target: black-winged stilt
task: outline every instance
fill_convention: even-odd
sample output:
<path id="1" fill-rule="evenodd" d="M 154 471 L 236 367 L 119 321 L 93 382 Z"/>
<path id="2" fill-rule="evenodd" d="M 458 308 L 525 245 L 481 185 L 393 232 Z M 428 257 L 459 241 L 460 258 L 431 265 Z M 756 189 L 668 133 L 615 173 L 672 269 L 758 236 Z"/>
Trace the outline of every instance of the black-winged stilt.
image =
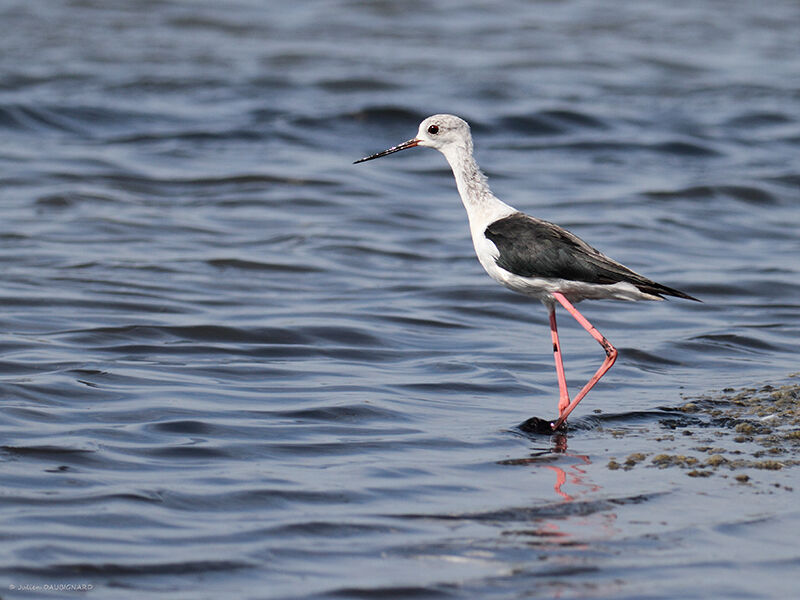
<path id="1" fill-rule="evenodd" d="M 506 204 L 493 195 L 483 174 L 473 158 L 473 144 L 469 124 L 455 115 L 437 114 L 422 121 L 416 137 L 379 153 L 357 160 L 354 164 L 381 157 L 409 148 L 420 146 L 435 148 L 445 156 L 452 169 L 460 196 L 467 212 L 473 243 L 479 262 L 494 280 L 514 291 L 539 299 L 548 309 L 560 398 L 558 406 L 559 417 L 549 425 L 552 430 L 558 430 L 578 404 L 615 362 L 618 350 L 572 305 L 584 299 L 663 300 L 664 295 L 699 301 L 688 294 L 652 281 L 604 255 L 570 232 L 552 223 L 526 215 Z M 556 302 L 562 305 L 604 349 L 606 357 L 601 366 L 573 400 L 569 399 L 556 323 L 555 308 Z"/>

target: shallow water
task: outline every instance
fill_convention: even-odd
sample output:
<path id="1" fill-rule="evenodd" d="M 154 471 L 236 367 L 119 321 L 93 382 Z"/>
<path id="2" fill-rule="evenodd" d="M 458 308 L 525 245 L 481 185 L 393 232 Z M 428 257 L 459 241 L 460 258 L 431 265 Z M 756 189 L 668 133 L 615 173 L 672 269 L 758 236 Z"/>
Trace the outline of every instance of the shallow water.
<path id="1" fill-rule="evenodd" d="M 502 11 L 476 3 L 315 2 L 309 3 L 72 0 L 0 4 L 0 199 L 0 305 L 1 483 L 0 595 L 4 598 L 74 597 L 80 585 L 97 598 L 524 598 L 787 598 L 799 565 L 796 445 L 776 455 L 784 469 L 717 469 L 708 477 L 689 477 L 687 468 L 658 468 L 651 459 L 663 453 L 700 455 L 715 439 L 728 452 L 758 452 L 717 421 L 675 425 L 665 409 L 723 388 L 779 383 L 798 370 L 800 143 L 800 7 L 789 1 L 750 6 L 724 3 L 507 3 Z M 611 256 L 655 279 L 701 298 L 705 303 L 584 303 L 580 308 L 620 350 L 619 362 L 580 406 L 567 439 L 527 435 L 515 426 L 532 416 L 553 417 L 558 396 L 544 308 L 494 285 L 476 262 L 451 174 L 440 154 L 422 148 L 354 167 L 351 161 L 412 137 L 421 118 L 436 112 L 457 112 L 473 125 L 477 156 L 498 196 L 520 209 L 566 226 Z M 565 315 L 560 318 L 568 381 L 578 388 L 603 359 L 599 347 Z M 634 454 L 647 456 L 635 469 L 608 468 Z"/>

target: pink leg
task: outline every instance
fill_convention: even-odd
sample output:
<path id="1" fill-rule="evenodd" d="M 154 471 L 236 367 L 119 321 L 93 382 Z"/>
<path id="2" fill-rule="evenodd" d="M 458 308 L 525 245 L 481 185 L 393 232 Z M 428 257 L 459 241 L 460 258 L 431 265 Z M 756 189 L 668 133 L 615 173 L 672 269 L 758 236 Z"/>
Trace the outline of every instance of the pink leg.
<path id="1" fill-rule="evenodd" d="M 617 357 L 617 351 L 599 331 L 584 317 L 577 310 L 561 293 L 555 292 L 553 296 L 581 325 L 604 349 L 606 353 L 606 358 L 603 363 L 594 375 L 569 405 L 564 410 L 560 410 L 559 418 L 551 425 L 554 430 L 559 428 L 566 420 L 569 415 L 583 398 L 609 369 L 614 363 Z"/>
<path id="2" fill-rule="evenodd" d="M 555 311 L 555 306 L 550 307 L 550 324 L 554 355 L 560 395 L 559 404 L 558 403 L 559 414 L 561 414 L 566 410 L 570 403 L 564 369 L 562 359 L 559 339 L 557 329 Z"/>
<path id="3" fill-rule="evenodd" d="M 575 499 L 561 490 L 562 486 L 566 483 L 567 478 L 567 474 L 562 468 L 551 465 L 544 465 L 548 468 L 556 472 L 557 477 L 557 481 L 554 485 L 554 491 L 563 498 L 569 502 Z"/>

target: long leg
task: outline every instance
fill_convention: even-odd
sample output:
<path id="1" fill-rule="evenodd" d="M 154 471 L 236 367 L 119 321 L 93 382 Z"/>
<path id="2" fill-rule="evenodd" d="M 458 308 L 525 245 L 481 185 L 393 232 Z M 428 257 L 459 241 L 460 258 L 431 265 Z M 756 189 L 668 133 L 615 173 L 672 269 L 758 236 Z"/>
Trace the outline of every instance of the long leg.
<path id="1" fill-rule="evenodd" d="M 550 306 L 550 324 L 556 370 L 558 380 L 560 396 L 558 407 L 559 415 L 566 410 L 570 403 L 561 352 L 556 323 L 555 306 Z"/>
<path id="2" fill-rule="evenodd" d="M 561 411 L 559 417 L 551 426 L 554 430 L 559 428 L 566 420 L 569 415 L 583 398 L 609 369 L 614 363 L 617 357 L 617 351 L 599 331 L 559 292 L 554 292 L 553 296 L 581 325 L 603 348 L 606 353 L 606 358 L 603 363 L 594 375 L 566 408 L 565 410 Z"/>

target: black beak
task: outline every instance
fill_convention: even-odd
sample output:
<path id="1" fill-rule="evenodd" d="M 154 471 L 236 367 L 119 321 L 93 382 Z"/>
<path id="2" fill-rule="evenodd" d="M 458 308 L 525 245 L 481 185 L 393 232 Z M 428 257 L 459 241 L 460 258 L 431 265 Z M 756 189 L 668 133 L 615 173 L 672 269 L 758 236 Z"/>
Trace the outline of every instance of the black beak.
<path id="1" fill-rule="evenodd" d="M 411 139 L 396 146 L 370 156 L 362 158 L 352 163 L 355 164 L 378 158 L 403 150 L 415 147 L 421 142 L 417 139 Z"/>

